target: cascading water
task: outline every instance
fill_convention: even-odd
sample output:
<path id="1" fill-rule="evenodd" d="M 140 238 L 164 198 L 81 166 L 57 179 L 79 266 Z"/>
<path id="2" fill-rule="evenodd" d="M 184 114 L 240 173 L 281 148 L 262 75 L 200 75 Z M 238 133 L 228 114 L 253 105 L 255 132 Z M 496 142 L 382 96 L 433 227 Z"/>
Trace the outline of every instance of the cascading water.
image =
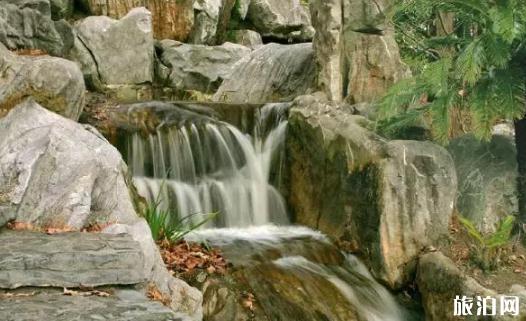
<path id="1" fill-rule="evenodd" d="M 175 209 L 181 218 L 194 214 L 219 212 L 216 227 L 261 225 L 272 222 L 283 224 L 288 221 L 284 200 L 278 191 L 270 182 L 272 164 L 278 164 L 278 171 L 282 164 L 282 155 L 287 123 L 285 115 L 286 104 L 268 104 L 257 112 L 256 123 L 252 136 L 245 134 L 230 124 L 209 119 L 195 123 L 184 123 L 177 126 L 160 125 L 155 133 L 144 137 L 138 133 L 133 134 L 128 143 L 128 158 L 139 193 L 151 201 L 159 197 L 162 207 Z"/>
<path id="2" fill-rule="evenodd" d="M 186 238 L 221 248 L 234 270 L 228 278 L 228 287 L 232 282 L 244 289 L 248 288 L 257 298 L 262 311 L 254 314 L 250 320 L 281 321 L 317 321 L 321 320 L 342 321 L 400 321 L 419 320 L 418 316 L 411 316 L 398 306 L 391 294 L 375 281 L 364 266 L 355 257 L 343 255 L 324 235 L 306 228 L 287 226 L 288 220 L 285 202 L 278 189 L 284 162 L 284 145 L 287 123 L 287 104 L 269 104 L 257 110 L 251 136 L 229 124 L 206 116 L 161 123 L 154 132 L 147 135 L 134 133 L 128 138 L 127 155 L 139 193 L 151 201 L 160 200 L 162 206 L 176 211 L 180 218 L 199 213 L 220 212 L 213 228 L 193 232 Z M 215 321 L 245 320 L 229 304 L 221 301 L 218 286 L 203 287 L 205 320 Z"/>
<path id="3" fill-rule="evenodd" d="M 419 316 L 400 307 L 392 295 L 373 278 L 365 266 L 355 256 L 342 254 L 324 235 L 307 228 L 290 226 L 286 227 L 266 226 L 243 228 L 212 229 L 196 231 L 188 236 L 189 241 L 204 242 L 222 249 L 225 256 L 235 270 L 229 283 L 241 283 L 241 288 L 248 287 L 252 290 L 260 302 L 263 317 L 254 319 L 258 320 L 317 321 L 321 320 L 342 321 L 419 321 Z M 212 303 L 205 302 L 205 308 L 216 301 L 213 295 L 205 291 L 205 295 Z M 208 320 L 221 320 L 221 318 L 212 318 Z"/>

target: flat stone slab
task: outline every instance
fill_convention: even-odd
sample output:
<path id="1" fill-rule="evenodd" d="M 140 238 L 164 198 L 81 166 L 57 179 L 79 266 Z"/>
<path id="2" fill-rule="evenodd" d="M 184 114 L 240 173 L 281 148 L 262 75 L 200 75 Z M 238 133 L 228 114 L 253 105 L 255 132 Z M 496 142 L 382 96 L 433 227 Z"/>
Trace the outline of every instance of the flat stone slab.
<path id="1" fill-rule="evenodd" d="M 109 297 L 103 297 L 91 296 L 87 297 L 79 296 L 65 296 L 60 292 L 51 291 L 27 297 L 16 297 L 0 299 L 0 320 L 5 321 L 125 321 L 183 321 L 187 318 L 177 316 L 169 309 L 158 302 L 149 300 L 140 292 L 133 290 L 119 290 Z"/>
<path id="2" fill-rule="evenodd" d="M 143 268 L 143 255 L 140 249 L 140 245 L 127 235 L 114 235 L 95 233 L 86 233 L 76 232 L 51 235 L 33 232 L 4 230 L 0 232 L 0 288 L 12 289 L 25 286 L 44 287 L 93 287 L 107 285 L 127 285 L 145 282 L 146 278 Z"/>

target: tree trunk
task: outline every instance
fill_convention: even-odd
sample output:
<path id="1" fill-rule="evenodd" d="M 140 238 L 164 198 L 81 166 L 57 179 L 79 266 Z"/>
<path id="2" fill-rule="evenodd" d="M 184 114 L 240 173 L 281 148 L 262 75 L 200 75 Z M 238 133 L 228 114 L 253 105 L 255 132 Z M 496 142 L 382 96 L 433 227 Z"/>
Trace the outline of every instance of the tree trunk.
<path id="1" fill-rule="evenodd" d="M 521 229 L 523 234 L 525 233 L 526 221 L 526 116 L 521 119 L 515 121 L 515 134 L 517 154 L 518 168 L 518 195 L 519 203 L 518 224 Z"/>

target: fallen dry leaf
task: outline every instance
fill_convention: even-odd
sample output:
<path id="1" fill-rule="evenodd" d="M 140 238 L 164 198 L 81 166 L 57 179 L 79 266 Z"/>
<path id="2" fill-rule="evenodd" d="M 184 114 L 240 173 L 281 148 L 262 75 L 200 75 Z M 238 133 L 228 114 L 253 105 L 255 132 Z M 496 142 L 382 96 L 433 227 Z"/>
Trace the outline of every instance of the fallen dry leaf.
<path id="1" fill-rule="evenodd" d="M 37 230 L 31 223 L 23 222 L 11 221 L 6 224 L 8 229 L 18 231 L 33 231 Z"/>
<path id="2" fill-rule="evenodd" d="M 255 296 L 251 293 L 244 293 L 243 296 L 244 296 L 242 302 L 243 307 L 244 307 L 250 310 L 251 311 L 253 311 L 255 307 L 254 308 Z"/>
<path id="3" fill-rule="evenodd" d="M 147 297 L 152 300 L 160 302 L 164 305 L 166 306 L 170 306 L 171 302 L 171 298 L 167 295 L 162 293 L 161 292 L 154 284 L 149 284 L 147 292 Z"/>
<path id="4" fill-rule="evenodd" d="M 91 233 L 99 233 L 106 228 L 114 224 L 116 224 L 116 222 L 109 222 L 105 223 L 98 223 L 92 224 L 86 227 L 81 230 L 82 232 Z"/>
<path id="5" fill-rule="evenodd" d="M 202 245 L 195 243 L 190 243 L 183 241 L 173 244 L 166 240 L 158 243 L 160 248 L 162 257 L 168 269 L 176 274 L 180 274 L 187 275 L 192 274 L 198 270 L 203 270 L 210 274 L 216 273 L 218 274 L 222 274 L 226 273 L 227 267 L 227 263 L 219 250 L 215 249 L 205 249 Z"/>
<path id="6" fill-rule="evenodd" d="M 48 227 L 44 229 L 44 232 L 49 235 L 58 234 L 70 232 L 77 231 L 73 228 L 69 227 L 53 228 L 55 227 Z"/>

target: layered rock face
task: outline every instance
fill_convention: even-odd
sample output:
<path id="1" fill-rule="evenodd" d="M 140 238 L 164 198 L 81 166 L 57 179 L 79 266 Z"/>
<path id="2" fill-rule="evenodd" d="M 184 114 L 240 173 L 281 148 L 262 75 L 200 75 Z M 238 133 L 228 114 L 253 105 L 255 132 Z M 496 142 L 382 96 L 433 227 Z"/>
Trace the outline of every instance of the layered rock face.
<path id="1" fill-rule="evenodd" d="M 239 103 L 259 103 L 283 101 L 289 101 L 300 95 L 307 93 L 310 88 L 314 87 L 314 74 L 313 53 L 311 44 L 283 45 L 272 43 L 259 48 L 239 61 L 233 68 L 231 73 L 219 88 L 214 97 L 215 101 Z"/>
<path id="2" fill-rule="evenodd" d="M 46 56 L 20 56 L 13 53 L 0 44 L 0 118 L 23 99 L 30 96 L 43 106 L 63 116 L 77 121 L 84 107 L 85 86 L 82 73 L 76 64 L 64 59 Z"/>
<path id="3" fill-rule="evenodd" d="M 318 70 L 318 86 L 328 96 L 330 100 L 339 101 L 345 100 L 352 103 L 372 102 L 382 95 L 392 84 L 409 75 L 409 70 L 401 60 L 392 28 L 386 22 L 385 11 L 391 3 L 387 0 L 381 1 L 353 0 L 315 0 L 310 3 L 313 25 L 316 31 L 313 42 Z"/>
<path id="4" fill-rule="evenodd" d="M 2 43 L 10 49 L 39 49 L 55 56 L 64 56 L 72 46 L 72 38 L 71 29 L 65 21 L 52 21 L 51 8 L 49 0 L 5 0 L 0 2 L 0 43 Z"/>
<path id="5" fill-rule="evenodd" d="M 346 240 L 362 255 L 377 278 L 395 288 L 405 283 L 414 270 L 416 258 L 424 247 L 435 243 L 448 234 L 448 225 L 453 209 L 457 183 L 454 165 L 450 155 L 445 149 L 428 142 L 404 141 L 386 141 L 367 129 L 370 125 L 364 117 L 352 115 L 351 107 L 333 103 L 328 103 L 314 96 L 299 97 L 290 112 L 288 142 L 288 149 L 291 173 L 289 199 L 297 222 L 320 230 L 336 239 Z"/>
<path id="6" fill-rule="evenodd" d="M 65 228 L 78 230 L 93 224 L 100 224 L 107 227 L 102 231 L 111 234 L 128 234 L 138 245 L 143 259 L 135 263 L 140 269 L 133 282 L 142 277 L 156 285 L 160 291 L 170 297 L 172 310 L 183 312 L 197 320 L 201 319 L 201 296 L 199 292 L 182 281 L 172 277 L 165 268 L 146 222 L 138 217 L 132 203 L 125 174 L 127 170 L 119 152 L 113 147 L 92 127 L 81 125 L 51 112 L 29 99 L 12 109 L 7 116 L 0 120 L 0 227 L 11 221 L 30 225 L 36 228 Z M 103 252 L 99 252 L 98 261 L 103 260 Z M 120 266 L 127 266 L 124 261 Z M 82 258 L 86 261 L 89 256 Z"/>
<path id="7" fill-rule="evenodd" d="M 77 34 L 72 58 L 80 64 L 88 84 L 97 89 L 101 89 L 110 85 L 130 85 L 148 83 L 152 83 L 154 67 L 154 45 L 151 15 L 149 11 L 143 8 L 135 8 L 119 21 L 103 16 L 89 17 L 77 23 L 75 27 Z"/>

